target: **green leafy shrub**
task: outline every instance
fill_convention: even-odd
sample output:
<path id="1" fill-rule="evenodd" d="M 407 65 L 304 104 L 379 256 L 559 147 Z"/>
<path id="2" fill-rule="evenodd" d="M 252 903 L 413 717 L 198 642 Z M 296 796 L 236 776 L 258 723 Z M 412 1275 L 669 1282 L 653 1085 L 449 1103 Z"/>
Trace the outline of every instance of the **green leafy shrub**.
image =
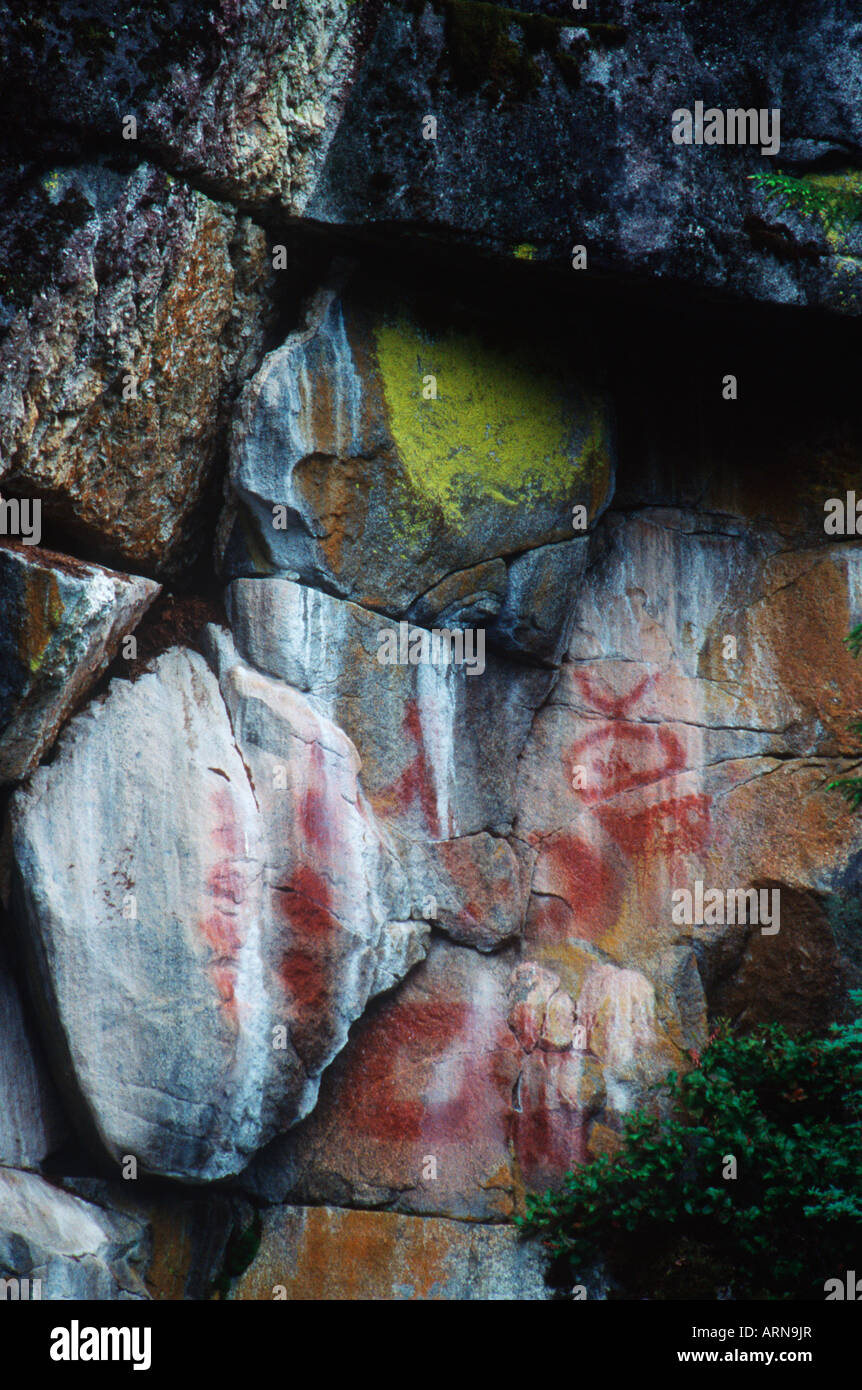
<path id="1" fill-rule="evenodd" d="M 824 1037 L 807 1034 L 794 1038 L 780 1024 L 763 1025 L 747 1036 L 732 1035 L 723 1023 L 687 1074 L 671 1073 L 664 1084 L 670 1101 L 666 1121 L 640 1111 L 627 1121 L 622 1149 L 612 1159 L 605 1155 L 566 1176 L 561 1190 L 528 1199 L 526 1216 L 519 1223 L 526 1234 L 539 1235 L 553 1258 L 552 1281 L 561 1286 L 584 1282 L 589 1270 L 601 1261 L 623 1297 L 716 1299 L 720 1292 L 737 1299 L 823 1299 L 825 1281 L 858 1264 L 859 1223 L 862 1216 L 862 1021 L 832 1025 Z M 850 996 L 862 1014 L 861 990 Z"/>
<path id="2" fill-rule="evenodd" d="M 846 229 L 862 219 L 862 199 L 858 190 L 837 188 L 813 184 L 808 180 L 780 172 L 763 172 L 748 176 L 761 191 L 769 201 L 778 200 L 783 208 L 791 209 L 810 216 L 819 215 L 827 229 Z"/>

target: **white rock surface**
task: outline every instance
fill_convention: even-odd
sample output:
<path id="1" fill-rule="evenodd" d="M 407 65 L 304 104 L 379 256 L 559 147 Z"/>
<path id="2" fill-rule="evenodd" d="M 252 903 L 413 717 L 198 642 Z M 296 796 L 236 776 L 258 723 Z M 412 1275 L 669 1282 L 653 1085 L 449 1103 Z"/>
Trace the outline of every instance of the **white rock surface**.
<path id="1" fill-rule="evenodd" d="M 7 1288 L 5 1298 L 34 1297 L 34 1282 L 40 1281 L 39 1295 L 42 1300 L 112 1300 L 147 1299 L 146 1291 L 133 1266 L 141 1254 L 145 1223 L 105 1210 L 53 1186 L 37 1175 L 0 1168 L 0 1277 L 20 1281 L 14 1293 Z M 20 1283 L 29 1280 L 25 1295 Z"/>
<path id="2" fill-rule="evenodd" d="M 313 710 L 305 696 L 245 666 L 226 634 L 211 630 L 221 686 L 200 654 L 172 649 L 135 683 L 113 682 L 106 697 L 73 720 L 52 763 L 40 769 L 12 801 L 13 903 L 52 1024 L 51 1045 L 74 1071 L 86 1119 L 116 1161 L 133 1154 L 147 1171 L 189 1179 L 218 1179 L 239 1171 L 258 1147 L 313 1106 L 321 1072 L 337 1053 L 371 994 L 391 985 L 424 954 L 427 924 L 411 921 L 406 878 L 357 785 L 358 757 L 348 737 Z M 87 788 L 87 821 L 78 815 L 82 787 Z"/>

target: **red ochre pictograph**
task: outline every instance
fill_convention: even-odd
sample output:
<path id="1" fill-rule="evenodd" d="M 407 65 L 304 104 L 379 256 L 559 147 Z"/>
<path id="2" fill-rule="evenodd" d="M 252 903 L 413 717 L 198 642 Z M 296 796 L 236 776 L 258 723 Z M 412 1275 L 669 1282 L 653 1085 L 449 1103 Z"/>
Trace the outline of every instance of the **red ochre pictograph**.
<path id="1" fill-rule="evenodd" d="M 566 766 L 586 768 L 585 785 L 572 793 L 584 809 L 578 828 L 549 838 L 541 847 L 539 880 L 545 892 L 554 894 L 533 908 L 528 934 L 549 942 L 572 936 L 594 940 L 608 932 L 617 921 L 626 887 L 635 872 L 641 882 L 644 870 L 661 862 L 669 878 L 684 868 L 684 856 L 704 849 L 710 835 L 710 798 L 704 794 L 662 795 L 666 782 L 687 771 L 684 744 L 667 726 L 636 720 L 637 706 L 655 678 L 644 675 L 628 694 L 618 696 L 602 691 L 586 672 L 578 672 L 572 676 L 584 697 L 604 717 L 566 751 Z"/>

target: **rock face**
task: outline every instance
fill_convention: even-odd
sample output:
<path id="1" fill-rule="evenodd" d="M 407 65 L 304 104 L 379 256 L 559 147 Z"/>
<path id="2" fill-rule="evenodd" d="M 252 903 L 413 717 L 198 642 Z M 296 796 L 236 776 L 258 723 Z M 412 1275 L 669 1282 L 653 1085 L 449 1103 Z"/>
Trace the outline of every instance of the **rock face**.
<path id="1" fill-rule="evenodd" d="M 506 986 L 515 961 L 509 953 L 484 959 L 473 951 L 438 942 L 425 962 L 396 994 L 376 1004 L 356 1029 L 345 1052 L 328 1073 L 315 1114 L 259 1158 L 247 1177 L 256 1193 L 271 1201 L 292 1200 L 366 1207 L 392 1206 L 404 1212 L 429 1212 L 480 1220 L 500 1219 L 513 1213 L 517 1180 L 510 1151 L 513 1091 L 518 1079 L 520 1050 L 507 1024 Z"/>
<path id="2" fill-rule="evenodd" d="M 553 594 L 583 566 L 582 542 L 572 542 L 573 518 L 582 533 L 608 502 L 614 478 L 608 401 L 597 385 L 544 345 L 495 324 L 493 339 L 438 321 L 428 308 L 371 303 L 367 284 L 353 292 L 323 292 L 309 310 L 310 324 L 271 354 L 244 394 L 234 429 L 231 472 L 237 515 L 225 521 L 227 567 L 232 574 L 285 573 L 374 609 L 413 617 L 425 626 L 487 624 L 493 641 L 498 616 L 507 646 L 541 656 L 554 655 L 566 613 Z M 544 586 L 542 601 L 532 608 L 532 590 Z"/>
<path id="3" fill-rule="evenodd" d="M 588 268 L 674 279 L 779 303 L 812 304 L 858 313 L 858 229 L 768 202 L 748 176 L 788 168 L 818 189 L 856 190 L 860 128 L 855 96 L 861 69 L 844 20 L 832 4 L 811 5 L 791 33 L 778 6 L 750 1 L 735 8 L 731 26 L 719 12 L 677 5 L 671 0 L 636 9 L 623 1 L 601 5 L 601 24 L 548 0 L 520 11 L 475 0 L 403 0 L 385 5 L 306 214 L 327 222 L 385 226 L 418 224 L 438 235 L 507 255 L 570 267 L 573 247 L 586 247 Z M 766 128 L 742 146 L 674 143 L 673 114 L 699 101 L 707 108 L 763 111 Z M 771 138 L 773 110 L 779 111 L 778 145 Z"/>
<path id="4" fill-rule="evenodd" d="M 515 1230 L 497 1225 L 474 1225 L 444 1220 L 423 1220 L 382 1212 L 344 1211 L 326 1207 L 298 1208 L 275 1208 L 266 1218 L 260 1252 L 233 1292 L 236 1299 L 403 1300 L 542 1300 L 550 1297 L 535 1253 L 519 1242 Z M 341 1259 L 331 1262 L 323 1252 L 341 1250 Z"/>
<path id="5" fill-rule="evenodd" d="M 842 753 L 849 754 L 845 698 L 854 698 L 852 660 L 829 635 L 849 629 L 857 612 L 860 552 L 856 547 L 790 553 L 756 530 L 669 511 L 647 512 L 637 518 L 612 520 L 609 544 L 578 607 L 570 653 L 554 692 L 536 722 L 521 765 L 520 833 L 537 848 L 524 941 L 525 955 L 556 974 L 575 1007 L 584 1043 L 602 1064 L 609 1123 L 681 1054 L 701 1044 L 706 999 L 747 1022 L 769 1017 L 797 1027 L 840 1006 L 840 936 L 826 925 L 853 915 L 846 875 L 859 852 L 859 829 L 821 789 Z M 781 918 L 686 925 L 674 917 L 675 891 L 703 889 L 765 894 L 770 914 L 776 894 Z M 743 1004 L 738 979 L 738 971 L 759 982 Z"/>
<path id="6" fill-rule="evenodd" d="M 254 666 L 305 692 L 350 735 L 361 756 L 363 784 L 377 813 L 424 842 L 471 836 L 484 831 L 506 834 L 514 813 L 514 776 L 516 759 L 526 737 L 532 714 L 548 691 L 552 676 L 485 655 L 483 669 L 471 674 L 465 664 L 380 662 L 380 632 L 398 631 L 375 614 L 289 580 L 237 580 L 227 591 L 226 600 L 240 653 Z"/>
<path id="7" fill-rule="evenodd" d="M 848 630 L 858 611 L 860 549 L 846 545 L 790 552 L 757 528 L 664 508 L 611 517 L 603 525 L 603 548 L 573 609 L 574 633 L 559 679 L 534 720 L 518 766 L 518 805 L 512 842 L 531 862 L 530 898 L 517 956 L 497 955 L 488 961 L 441 943 L 395 996 L 368 1013 L 326 1079 L 315 1114 L 256 1161 L 246 1180 L 265 1199 L 393 1207 L 403 1211 L 498 1219 L 515 1211 L 524 1190 L 554 1183 L 575 1163 L 614 1146 L 623 1115 L 649 1099 L 649 1087 L 703 1045 L 708 1010 L 728 1013 L 743 1025 L 771 1017 L 796 1028 L 833 1016 L 856 969 L 854 887 L 861 832 L 822 787 L 851 751 L 847 732 L 855 685 L 852 659 L 829 634 Z M 697 884 L 738 892 L 778 893 L 779 921 L 706 926 L 675 922 L 673 893 Z"/>
<path id="8" fill-rule="evenodd" d="M 234 0 L 205 0 L 191 7 L 179 0 L 160 0 L 156 5 L 127 0 L 118 5 L 98 0 L 74 0 L 63 19 L 33 14 L 21 0 L 4 0 L 0 12 L 0 62 L 9 76 L 2 105 L 5 117 L 26 130 L 35 117 L 63 123 L 66 144 L 75 147 L 97 136 L 112 143 L 137 141 L 171 168 L 232 198 L 264 205 L 274 200 L 293 215 L 303 210 L 336 125 L 357 40 L 366 26 L 365 5 L 352 6 L 348 0 L 301 0 L 297 3 L 243 5 Z"/>
<path id="9" fill-rule="evenodd" d="M 827 783 L 858 769 L 859 667 L 842 638 L 862 621 L 862 545 L 855 526 L 862 418 L 857 402 L 862 206 L 859 25 L 828 0 L 793 18 L 771 0 L 739 0 L 731 17 L 708 6 L 610 1 L 581 14 L 563 0 L 529 0 L 525 12 L 489 0 L 69 1 L 59 19 L 22 0 L 0 0 L 0 789 L 0 1279 L 41 1280 L 43 1298 L 544 1299 L 541 1256 L 514 1232 L 527 1196 L 620 1144 L 625 1117 L 657 1100 L 656 1082 L 695 1063 L 716 1018 L 825 1029 L 861 984 L 862 825 Z M 673 140 L 691 110 L 693 136 L 726 127 L 728 110 L 752 113 L 746 142 Z M 5 499 L 41 504 L 44 550 L 12 525 Z M 139 633 L 141 655 L 102 681 L 124 637 Z M 841 500 L 848 525 L 823 525 Z"/>
<path id="10" fill-rule="evenodd" d="M 136 683 L 116 681 L 105 700 L 74 720 L 55 760 L 13 799 L 12 824 L 16 903 L 30 935 L 30 949 L 58 1055 L 68 1054 L 87 1117 L 115 1160 L 131 1154 L 151 1173 L 216 1179 L 237 1171 L 261 1143 L 313 1105 L 320 1072 L 344 1043 L 349 1026 L 372 994 L 389 987 L 423 954 L 427 925 L 412 919 L 405 877 L 356 784 L 357 755 L 346 735 L 315 714 L 302 696 L 244 667 L 225 638 L 215 634 L 222 688 L 199 655 L 173 650 Z M 84 838 L 72 807 L 82 777 L 100 788 Z"/>
<path id="11" fill-rule="evenodd" d="M 191 564 L 200 549 L 200 516 L 230 402 L 260 347 L 260 295 L 269 271 L 264 233 L 246 218 L 144 164 L 128 174 L 91 164 L 32 175 L 0 218 L 0 477 L 6 490 L 42 500 L 44 525 L 71 532 L 90 552 L 150 573 L 173 574 Z"/>
<path id="12" fill-rule="evenodd" d="M 573 245 L 587 247 L 589 269 L 683 281 L 757 299 L 859 312 L 858 229 L 817 210 L 811 217 L 765 199 L 748 175 L 785 168 L 817 190 L 857 192 L 856 158 L 862 138 L 855 94 L 861 78 L 853 20 L 828 0 L 810 5 L 790 29 L 781 5 L 750 0 L 735 7 L 731 26 L 720 13 L 661 0 L 637 11 L 624 0 L 602 4 L 600 22 L 552 0 L 533 0 L 524 12 L 484 0 L 398 0 L 394 3 L 301 0 L 285 8 L 210 0 L 190 10 L 177 2 L 148 6 L 129 0 L 109 15 L 101 0 L 76 0 L 63 23 L 31 15 L 22 0 L 5 0 L 0 12 L 0 61 L 9 76 L 0 108 L 12 126 L 30 130 L 35 116 L 62 124 L 65 145 L 80 150 L 94 134 L 129 149 L 128 117 L 136 119 L 136 139 L 168 166 L 232 199 L 337 226 L 425 234 L 502 255 L 571 267 Z M 701 101 L 704 109 L 764 112 L 766 124 L 734 142 L 674 143 L 673 116 Z"/>
<path id="13" fill-rule="evenodd" d="M 101 1208 L 54 1187 L 35 1175 L 0 1168 L 0 1269 L 6 1279 L 14 1282 L 4 1293 L 4 1298 L 66 1300 L 113 1300 L 144 1299 L 148 1296 L 134 1265 L 143 1258 L 144 1225 L 117 1214 L 108 1214 Z"/>
<path id="14" fill-rule="evenodd" d="M 11 1168 L 35 1168 L 68 1137 L 68 1129 L 56 1090 L 46 1067 L 41 1045 L 25 1012 L 25 1003 L 6 950 L 0 945 L 0 1093 L 4 1099 L 0 1114 L 0 1165 Z"/>
<path id="15" fill-rule="evenodd" d="M 119 574 L 34 547 L 7 545 L 0 547 L 0 572 L 2 673 L 0 683 L 0 782 L 14 782 L 31 772 L 50 747 L 62 721 L 82 699 L 115 654 L 124 635 L 133 629 L 159 592 L 159 585 L 146 579 Z"/>

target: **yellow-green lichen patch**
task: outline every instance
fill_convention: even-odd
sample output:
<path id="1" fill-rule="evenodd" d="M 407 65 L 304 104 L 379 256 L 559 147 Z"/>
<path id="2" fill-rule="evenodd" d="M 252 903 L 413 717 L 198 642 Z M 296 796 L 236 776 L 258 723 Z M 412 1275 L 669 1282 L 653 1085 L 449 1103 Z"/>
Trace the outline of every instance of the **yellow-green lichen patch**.
<path id="1" fill-rule="evenodd" d="M 477 335 L 453 330 L 429 334 L 403 314 L 379 323 L 374 332 L 391 433 L 409 485 L 412 528 L 432 509 L 456 532 L 470 529 L 485 508 L 527 509 L 576 500 L 593 500 L 596 480 L 605 486 L 610 468 L 606 419 L 598 397 L 574 385 L 561 367 L 555 370 L 521 348 L 489 348 Z"/>

